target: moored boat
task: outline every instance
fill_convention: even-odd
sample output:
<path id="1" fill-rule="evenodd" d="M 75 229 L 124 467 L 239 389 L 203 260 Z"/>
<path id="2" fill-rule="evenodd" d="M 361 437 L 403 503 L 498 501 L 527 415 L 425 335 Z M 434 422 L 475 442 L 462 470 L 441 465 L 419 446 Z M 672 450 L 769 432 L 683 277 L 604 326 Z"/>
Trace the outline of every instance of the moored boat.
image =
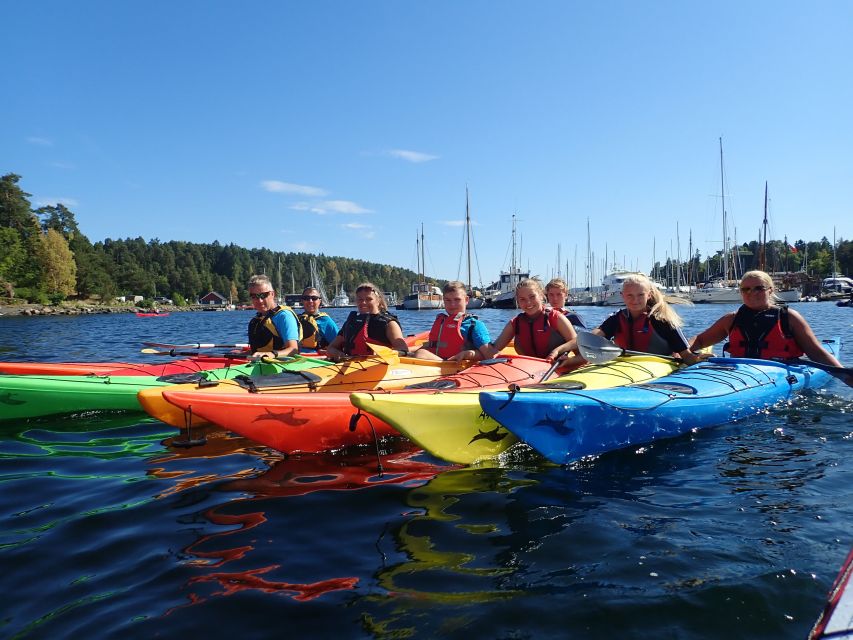
<path id="1" fill-rule="evenodd" d="M 597 391 L 565 391 L 557 393 L 529 393 L 485 392 L 480 394 L 480 403 L 486 413 L 550 461 L 565 464 L 593 455 L 738 420 L 756 414 L 804 389 L 812 389 L 825 385 L 830 375 L 822 369 L 806 364 L 742 358 L 712 358 L 653 381 Z M 827 351 L 836 355 L 840 347 L 840 338 L 822 342 Z"/>

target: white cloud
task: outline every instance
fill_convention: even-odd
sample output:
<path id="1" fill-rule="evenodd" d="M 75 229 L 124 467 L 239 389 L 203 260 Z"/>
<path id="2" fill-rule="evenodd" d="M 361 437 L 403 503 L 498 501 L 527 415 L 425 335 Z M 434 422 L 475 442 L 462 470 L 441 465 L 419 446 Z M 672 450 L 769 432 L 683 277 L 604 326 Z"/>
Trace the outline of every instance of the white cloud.
<path id="1" fill-rule="evenodd" d="M 290 208 L 299 211 L 308 211 L 320 215 L 340 213 L 349 214 L 356 214 L 371 213 L 372 211 L 361 206 L 354 202 L 343 200 L 328 200 L 330 201 L 308 202 L 301 202 L 293 204 Z"/>
<path id="2" fill-rule="evenodd" d="M 288 193 L 306 196 L 320 197 L 324 196 L 328 193 L 323 189 L 315 187 L 284 182 L 276 180 L 267 180 L 261 182 L 262 188 L 270 192 Z"/>
<path id="3" fill-rule="evenodd" d="M 370 213 L 373 211 L 362 207 L 356 203 L 344 200 L 331 200 L 318 203 L 322 206 L 330 211 L 337 213 L 346 213 L 355 214 Z"/>
<path id="4" fill-rule="evenodd" d="M 397 149 L 393 149 L 386 152 L 389 156 L 402 159 L 412 163 L 422 163 L 438 159 L 439 156 L 432 155 L 416 151 Z"/>
<path id="5" fill-rule="evenodd" d="M 47 206 L 55 206 L 59 204 L 65 205 L 67 207 L 73 207 L 78 205 L 78 201 L 72 198 L 60 197 L 42 197 L 35 201 L 35 204 L 40 207 Z"/>
<path id="6" fill-rule="evenodd" d="M 42 146 L 53 146 L 53 141 L 49 139 L 41 137 L 31 136 L 26 138 L 26 141 L 31 144 Z"/>
<path id="7" fill-rule="evenodd" d="M 465 225 L 465 221 L 463 220 L 445 220 L 447 221 L 442 221 L 440 224 L 451 227 L 460 227 Z"/>

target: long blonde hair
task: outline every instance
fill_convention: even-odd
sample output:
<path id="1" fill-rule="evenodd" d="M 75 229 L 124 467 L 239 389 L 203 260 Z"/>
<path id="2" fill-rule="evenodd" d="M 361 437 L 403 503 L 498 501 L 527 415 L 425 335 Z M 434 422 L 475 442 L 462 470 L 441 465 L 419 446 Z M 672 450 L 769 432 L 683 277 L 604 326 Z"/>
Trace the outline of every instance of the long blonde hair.
<path id="1" fill-rule="evenodd" d="M 667 323 L 676 328 L 682 327 L 684 323 L 683 319 L 676 312 L 667 301 L 664 295 L 651 281 L 648 277 L 642 274 L 630 274 L 622 282 L 623 290 L 625 285 L 630 284 L 634 284 L 642 286 L 649 292 L 649 299 L 647 302 L 647 312 L 649 316 Z"/>

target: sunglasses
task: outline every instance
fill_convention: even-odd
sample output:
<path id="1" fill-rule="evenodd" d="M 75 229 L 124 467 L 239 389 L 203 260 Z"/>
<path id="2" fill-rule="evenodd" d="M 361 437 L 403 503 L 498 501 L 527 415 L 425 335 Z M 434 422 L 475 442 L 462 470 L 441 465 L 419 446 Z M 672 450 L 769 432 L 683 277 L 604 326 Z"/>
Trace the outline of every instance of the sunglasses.
<path id="1" fill-rule="evenodd" d="M 318 301 L 322 298 L 319 296 L 315 296 L 311 295 L 309 296 L 303 296 L 302 295 L 301 300 L 306 301 Z"/>
<path id="2" fill-rule="evenodd" d="M 761 292 L 768 291 L 769 287 L 762 285 L 757 285 L 752 287 L 740 287 L 740 292 L 743 293 L 757 292 Z"/>
<path id="3" fill-rule="evenodd" d="M 264 300 L 273 292 L 269 291 L 265 291 L 267 292 L 255 293 L 250 293 L 250 298 L 260 300 Z"/>

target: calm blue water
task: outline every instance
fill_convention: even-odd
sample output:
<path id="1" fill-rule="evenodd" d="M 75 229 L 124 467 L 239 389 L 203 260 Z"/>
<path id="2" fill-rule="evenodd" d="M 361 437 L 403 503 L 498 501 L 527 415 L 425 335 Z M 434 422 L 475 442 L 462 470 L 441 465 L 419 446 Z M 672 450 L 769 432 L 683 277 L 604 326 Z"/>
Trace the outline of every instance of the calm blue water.
<path id="1" fill-rule="evenodd" d="M 372 453 L 286 459 L 247 440 L 210 429 L 206 446 L 187 450 L 172 445 L 176 430 L 138 415 L 88 415 L 0 425 L 0 638 L 228 637 L 359 638 L 804 638 L 820 611 L 830 584 L 853 541 L 853 391 L 835 381 L 826 389 L 754 419 L 604 456 L 571 468 L 550 467 L 523 450 L 502 468 L 455 468 L 401 443 L 383 461 L 387 473 L 379 477 Z M 251 312 L 196 313 L 141 319 L 128 315 L 63 318 L 0 318 L 0 358 L 11 360 L 141 360 L 140 342 L 242 341 Z M 797 305 L 820 336 L 841 335 L 850 354 L 853 310 L 824 303 Z M 689 335 L 703 328 L 730 307 L 717 305 L 682 309 Z M 399 312 L 407 333 L 429 327 L 432 313 Z M 496 335 L 512 312 L 484 309 L 480 314 Z M 607 316 L 604 308 L 580 308 L 592 326 Z"/>

